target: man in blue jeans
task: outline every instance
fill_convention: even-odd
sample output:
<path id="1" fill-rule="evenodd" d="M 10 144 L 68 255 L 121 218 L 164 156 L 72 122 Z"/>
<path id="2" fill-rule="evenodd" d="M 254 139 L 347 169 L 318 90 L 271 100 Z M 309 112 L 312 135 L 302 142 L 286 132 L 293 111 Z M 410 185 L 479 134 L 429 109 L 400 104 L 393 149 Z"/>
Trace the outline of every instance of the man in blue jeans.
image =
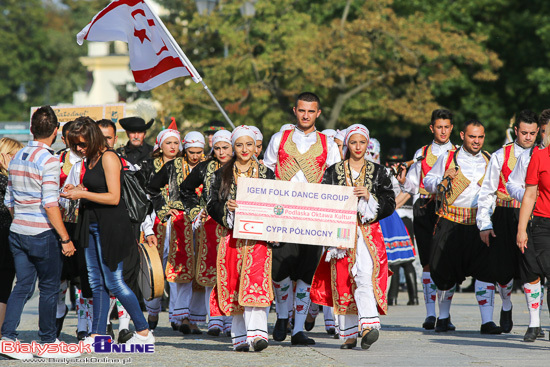
<path id="1" fill-rule="evenodd" d="M 10 248 L 14 258 L 17 282 L 8 300 L 5 321 L 1 330 L 3 336 L 1 343 L 6 345 L 16 340 L 18 327 L 25 303 L 32 295 L 37 277 L 40 292 L 39 307 L 39 336 L 42 343 L 61 343 L 56 338 L 56 309 L 62 265 L 62 255 L 71 256 L 75 253 L 75 249 L 63 223 L 58 203 L 60 171 L 59 160 L 54 156 L 50 147 L 55 141 L 59 126 L 57 118 L 51 107 L 47 106 L 38 109 L 32 116 L 30 129 L 35 139 L 14 156 L 9 166 L 9 180 L 4 202 L 13 217 L 9 238 Z M 33 354 L 19 352 L 7 353 L 0 349 L 1 354 L 10 358 L 19 359 L 33 358 Z M 47 353 L 39 357 L 77 357 L 79 353 Z"/>

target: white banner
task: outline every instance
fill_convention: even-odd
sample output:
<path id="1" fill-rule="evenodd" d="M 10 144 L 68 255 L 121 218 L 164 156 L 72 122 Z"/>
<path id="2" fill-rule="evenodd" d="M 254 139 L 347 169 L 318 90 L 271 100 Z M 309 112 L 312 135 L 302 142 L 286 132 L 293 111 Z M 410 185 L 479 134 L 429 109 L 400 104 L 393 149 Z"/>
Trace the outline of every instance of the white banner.
<path id="1" fill-rule="evenodd" d="M 237 199 L 238 208 L 235 212 L 235 219 L 233 235 L 237 238 L 327 246 L 355 247 L 357 212 L 357 197 L 353 195 L 352 187 L 247 178 L 238 178 Z"/>

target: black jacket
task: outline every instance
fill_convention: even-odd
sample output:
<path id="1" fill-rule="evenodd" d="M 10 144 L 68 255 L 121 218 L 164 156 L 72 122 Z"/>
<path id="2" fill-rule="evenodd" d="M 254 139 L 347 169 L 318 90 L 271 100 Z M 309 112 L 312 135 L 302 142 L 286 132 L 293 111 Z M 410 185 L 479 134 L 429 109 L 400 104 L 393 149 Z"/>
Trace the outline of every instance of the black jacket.
<path id="1" fill-rule="evenodd" d="M 384 166 L 366 160 L 365 180 L 364 178 L 363 186 L 367 188 L 370 193 L 379 204 L 378 214 L 370 223 L 378 221 L 391 215 L 395 210 L 395 195 L 392 186 L 391 179 Z M 326 171 L 323 178 L 322 183 L 334 185 L 347 186 L 345 169 L 347 169 L 345 160 L 330 166 Z"/>

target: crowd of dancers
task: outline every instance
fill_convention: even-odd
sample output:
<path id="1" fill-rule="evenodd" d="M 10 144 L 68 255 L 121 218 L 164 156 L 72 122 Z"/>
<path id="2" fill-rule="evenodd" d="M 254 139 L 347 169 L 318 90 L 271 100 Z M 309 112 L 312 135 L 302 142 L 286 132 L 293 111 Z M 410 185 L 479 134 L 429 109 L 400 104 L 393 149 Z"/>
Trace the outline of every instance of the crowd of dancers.
<path id="1" fill-rule="evenodd" d="M 450 110 L 433 110 L 429 126 L 435 140 L 417 151 L 412 161 L 404 162 L 403 153 L 393 148 L 384 167 L 380 163 L 380 144 L 363 124 L 354 124 L 343 130 L 316 130 L 316 121 L 321 113 L 321 102 L 314 93 L 301 93 L 294 104 L 295 123 L 283 125 L 263 151 L 263 134 L 257 127 L 242 125 L 229 132 L 221 123 L 213 123 L 204 134 L 192 130 L 182 138 L 175 121 L 159 133 L 153 148 L 143 140 L 154 121 L 132 116 L 119 120 L 130 141 L 116 151 L 116 125 L 111 121 L 80 117 L 62 126 L 62 139 L 68 148 L 54 155 L 50 148 L 60 128 L 53 110 L 46 105 L 32 115 L 31 128 L 34 138 L 26 148 L 8 138 L 0 139 L 0 188 L 6 189 L 2 217 L 2 269 L 10 284 L 1 291 L 2 343 L 15 341 L 23 308 L 37 280 L 40 291 L 39 335 L 42 343 L 57 343 L 68 311 L 65 298 L 70 283 L 76 284 L 77 339 L 91 345 L 97 335 L 114 335 L 109 317 L 116 306 L 119 320 L 118 343 L 152 344 L 163 306 L 161 296 L 144 300 L 137 280 L 140 264 L 138 241 L 158 250 L 169 291 L 168 320 L 173 330 L 185 334 L 201 334 L 198 324 L 207 323 L 209 336 L 229 335 L 235 351 L 261 351 L 269 346 L 267 315 L 274 301 L 277 317 L 272 334 L 273 341 L 284 342 L 290 333 L 290 345 L 315 345 L 315 341 L 305 333 L 313 328 L 317 314 L 323 310 L 326 331 L 342 340 L 341 349 L 369 348 L 380 338 L 381 318 L 396 301 L 400 266 L 405 268 L 410 304 L 418 304 L 413 263 L 417 251 L 423 268 L 422 283 L 427 315 L 422 328 L 442 332 L 456 330 L 449 312 L 456 287 L 469 276 L 474 276 L 476 297 L 481 312 L 481 334 L 509 333 L 513 326 L 511 294 L 514 278 L 522 282 L 531 319 L 524 339 L 531 342 L 544 335 L 540 327 L 543 282 L 550 267 L 546 234 L 549 226 L 548 143 L 545 132 L 550 112 L 521 111 L 514 126 L 516 138 L 491 155 L 482 149 L 486 131 L 481 121 L 469 120 L 460 129 L 461 147 L 450 142 L 454 122 Z M 240 177 L 351 186 L 357 198 L 357 235 L 354 249 L 238 239 L 233 234 L 237 187 Z M 132 176 L 152 204 L 142 217 L 136 216 L 124 190 L 127 177 Z M 493 320 L 494 296 L 497 291 L 502 299 L 499 326 Z M 4 354 L 17 359 L 32 358 L 32 354 L 20 352 Z M 396 272 L 390 288 L 388 282 L 392 271 Z M 544 141 L 535 145 L 539 131 Z M 136 332 L 129 331 L 132 320 Z M 141 310 L 144 302 L 147 318 Z"/>

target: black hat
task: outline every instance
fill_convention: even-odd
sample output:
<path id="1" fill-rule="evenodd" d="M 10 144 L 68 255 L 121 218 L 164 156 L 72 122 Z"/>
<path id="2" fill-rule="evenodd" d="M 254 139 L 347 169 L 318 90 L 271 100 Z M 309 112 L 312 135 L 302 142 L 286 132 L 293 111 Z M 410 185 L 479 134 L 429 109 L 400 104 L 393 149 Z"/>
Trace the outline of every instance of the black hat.
<path id="1" fill-rule="evenodd" d="M 152 125 L 154 121 L 154 119 L 152 119 L 146 124 L 144 119 L 139 117 L 126 117 L 128 118 L 123 118 L 119 120 L 119 122 L 123 129 L 127 131 L 134 132 L 142 132 L 148 130 Z"/>
<path id="2" fill-rule="evenodd" d="M 217 120 L 213 120 L 208 123 L 205 127 L 204 134 L 207 135 L 215 134 L 218 130 L 226 130 L 224 122 Z"/>

